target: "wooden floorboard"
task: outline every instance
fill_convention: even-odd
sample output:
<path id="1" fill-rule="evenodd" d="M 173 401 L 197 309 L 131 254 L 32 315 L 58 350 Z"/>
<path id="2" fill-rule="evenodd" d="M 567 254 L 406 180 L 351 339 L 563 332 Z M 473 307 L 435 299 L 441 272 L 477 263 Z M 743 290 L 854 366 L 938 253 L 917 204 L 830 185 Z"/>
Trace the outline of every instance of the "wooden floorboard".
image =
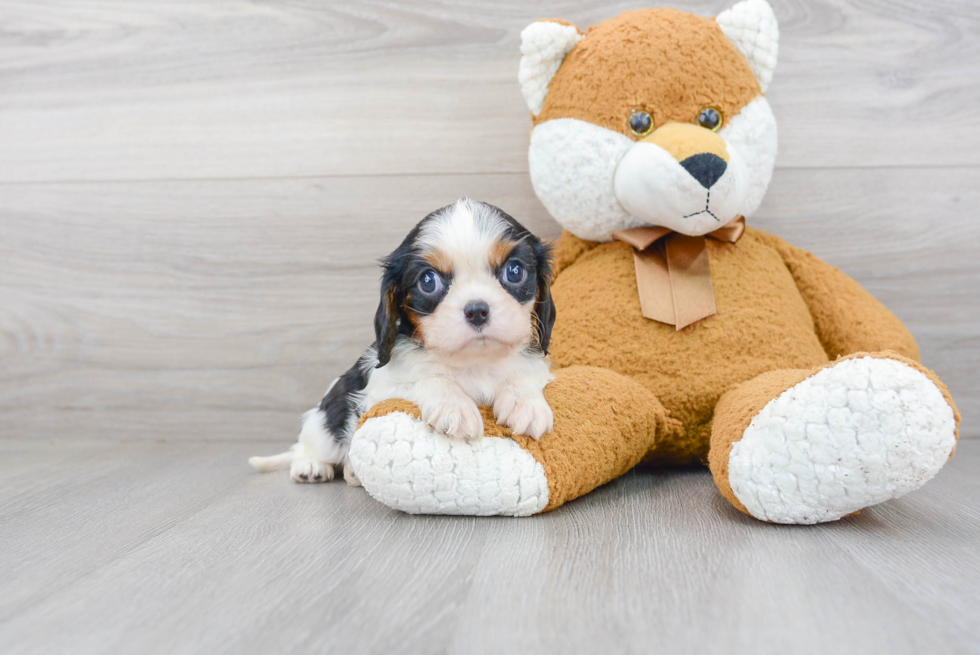
<path id="1" fill-rule="evenodd" d="M 559 229 L 535 197 L 526 172 L 529 119 L 516 80 L 519 32 L 531 19 L 556 15 L 586 26 L 637 6 L 632 2 L 328 2 L 231 0 L 219 3 L 9 1 L 0 7 L 0 436 L 179 439 L 267 439 L 294 432 L 296 418 L 371 340 L 379 257 L 389 252 L 421 215 L 464 194 L 497 203 L 543 236 L 556 237 Z M 962 0 L 912 3 L 902 1 L 775 0 L 781 33 L 779 69 L 768 93 L 779 123 L 780 153 L 769 194 L 751 222 L 815 253 L 855 277 L 906 322 L 918 339 L 925 363 L 946 380 L 964 415 L 963 436 L 980 437 L 980 295 L 979 221 L 980 139 L 970 112 L 980 104 L 980 5 Z M 728 0 L 696 0 L 676 5 L 706 16 L 719 12 Z"/>
<path id="2" fill-rule="evenodd" d="M 980 653 L 980 629 L 974 617 L 980 598 L 980 442 L 962 442 L 956 457 L 923 489 L 836 523 L 813 527 L 765 525 L 738 513 L 721 498 L 704 470 L 638 471 L 552 513 L 527 519 L 406 516 L 378 504 L 363 490 L 340 483 L 296 486 L 285 473 L 259 474 L 247 468 L 245 457 L 275 444 L 229 442 L 217 444 L 44 440 L 0 442 L 0 477 L 20 476 L 0 487 L 0 640 L 6 653 L 245 653 L 314 651 L 438 653 L 562 652 L 849 653 Z"/>
<path id="3" fill-rule="evenodd" d="M 516 82 L 520 31 L 535 19 L 552 17 L 570 20 L 584 27 L 645 5 L 632 0 L 451 2 L 305 1 L 193 3 L 131 0 L 123 5 L 105 0 L 80 3 L 6 0 L 0 8 L 0 75 L 4 119 L 0 123 L 0 181 L 289 177 L 338 174 L 489 172 L 525 172 L 529 116 Z M 781 33 L 779 66 L 768 94 L 780 123 L 780 167 L 980 165 L 980 131 L 971 128 L 980 98 L 978 76 L 980 6 L 968 0 L 896 1 L 774 0 Z M 710 17 L 733 3 L 728 0 L 679 0 L 668 4 Z"/>
<path id="4" fill-rule="evenodd" d="M 464 194 L 494 202 L 546 237 L 556 237 L 560 230 L 535 197 L 525 174 L 396 176 L 384 179 L 386 194 L 376 194 L 377 177 L 314 178 L 299 180 L 254 180 L 0 185 L 0 431 L 17 436 L 59 437 L 70 421 L 72 433 L 87 438 L 265 439 L 294 432 L 298 414 L 317 402 L 329 382 L 347 368 L 373 339 L 373 316 L 377 303 L 378 258 L 388 253 L 424 213 Z M 914 169 L 777 170 L 765 203 L 751 223 L 812 251 L 856 278 L 907 323 L 920 342 L 924 361 L 948 383 L 964 415 L 964 437 L 980 436 L 980 297 L 979 224 L 969 208 L 980 205 L 979 169 Z"/>

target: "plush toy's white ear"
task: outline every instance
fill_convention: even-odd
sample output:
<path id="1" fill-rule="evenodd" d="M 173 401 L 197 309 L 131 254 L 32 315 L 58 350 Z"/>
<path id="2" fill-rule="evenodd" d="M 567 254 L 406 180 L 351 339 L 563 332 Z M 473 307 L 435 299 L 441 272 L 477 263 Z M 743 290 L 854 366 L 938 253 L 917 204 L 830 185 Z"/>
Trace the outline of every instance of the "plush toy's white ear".
<path id="1" fill-rule="evenodd" d="M 760 85 L 764 93 L 770 83 L 777 63 L 779 33 L 778 24 L 772 9 L 765 0 L 743 0 L 717 16 L 716 20 L 723 32 L 733 43 L 747 60 Z"/>
<path id="2" fill-rule="evenodd" d="M 583 36 L 576 26 L 553 21 L 537 21 L 524 29 L 521 34 L 521 59 L 519 71 L 519 80 L 524 97 L 532 114 L 536 117 L 540 112 L 550 83 L 566 55 Z"/>

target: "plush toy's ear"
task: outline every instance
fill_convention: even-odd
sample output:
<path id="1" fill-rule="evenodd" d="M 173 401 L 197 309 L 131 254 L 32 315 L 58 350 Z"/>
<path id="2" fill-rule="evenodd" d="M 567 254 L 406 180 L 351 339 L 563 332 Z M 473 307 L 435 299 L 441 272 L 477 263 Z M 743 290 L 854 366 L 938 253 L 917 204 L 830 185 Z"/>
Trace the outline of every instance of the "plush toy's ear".
<path id="1" fill-rule="evenodd" d="M 763 92 L 765 92 L 772 78 L 777 62 L 779 33 L 778 24 L 772 9 L 765 0 L 743 0 L 720 14 L 715 19 L 724 33 L 746 59 L 757 79 Z"/>
<path id="2" fill-rule="evenodd" d="M 576 26 L 563 22 L 551 20 L 542 20 L 531 24 L 521 32 L 521 59 L 519 71 L 519 80 L 524 97 L 531 112 L 535 117 L 539 114 L 548 91 L 548 87 L 567 53 L 576 45 L 583 35 Z"/>

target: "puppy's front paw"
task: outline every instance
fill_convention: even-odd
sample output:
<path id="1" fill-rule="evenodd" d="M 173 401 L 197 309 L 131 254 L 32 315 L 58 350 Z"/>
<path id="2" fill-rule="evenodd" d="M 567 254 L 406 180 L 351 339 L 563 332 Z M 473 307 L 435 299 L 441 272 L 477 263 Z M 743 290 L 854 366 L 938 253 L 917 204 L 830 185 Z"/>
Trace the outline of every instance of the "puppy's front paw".
<path id="1" fill-rule="evenodd" d="M 291 477 L 295 482 L 302 483 L 315 483 L 331 481 L 334 477 L 334 468 L 331 464 L 321 461 L 300 457 L 293 461 L 291 465 Z"/>
<path id="2" fill-rule="evenodd" d="M 474 401 L 466 395 L 459 393 L 442 398 L 422 408 L 422 419 L 436 431 L 451 437 L 463 439 L 472 439 L 480 437 L 484 434 L 482 414 Z"/>
<path id="3" fill-rule="evenodd" d="M 513 385 L 508 385 L 498 393 L 494 403 L 494 414 L 498 422 L 508 427 L 516 434 L 526 435 L 536 439 L 553 430 L 553 412 L 541 392 L 526 394 Z"/>

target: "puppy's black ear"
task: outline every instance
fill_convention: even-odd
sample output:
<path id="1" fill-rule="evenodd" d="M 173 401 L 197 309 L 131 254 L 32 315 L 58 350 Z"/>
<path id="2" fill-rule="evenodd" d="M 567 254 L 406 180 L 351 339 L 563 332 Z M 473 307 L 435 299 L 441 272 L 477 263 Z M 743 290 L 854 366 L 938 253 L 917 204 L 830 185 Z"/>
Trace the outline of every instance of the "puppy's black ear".
<path id="1" fill-rule="evenodd" d="M 547 355 L 553 326 L 556 318 L 556 309 L 551 294 L 550 287 L 552 275 L 552 248 L 550 244 L 535 240 L 533 245 L 537 268 L 537 291 L 535 308 L 536 322 L 536 335 L 538 344 L 542 351 Z"/>
<path id="2" fill-rule="evenodd" d="M 405 291 L 402 286 L 404 277 L 413 257 L 416 241 L 423 225 L 438 213 L 433 212 L 415 226 L 396 249 L 388 256 L 381 260 L 383 271 L 381 283 L 380 301 L 375 318 L 376 347 L 378 358 L 378 368 L 390 362 L 392 350 L 399 333 L 405 326 L 399 323 L 407 318 L 404 314 Z"/>
<path id="3" fill-rule="evenodd" d="M 399 332 L 399 322 L 402 317 L 403 294 L 401 289 L 402 279 L 409 256 L 415 229 L 403 243 L 387 257 L 382 260 L 383 272 L 381 281 L 380 300 L 375 319 L 376 346 L 378 358 L 378 367 L 383 366 L 390 361 L 392 350 Z"/>
<path id="4" fill-rule="evenodd" d="M 390 360 L 392 351 L 398 332 L 398 326 L 400 311 L 398 299 L 397 282 L 393 285 L 387 283 L 387 271 L 382 284 L 380 302 L 375 317 L 375 324 L 376 346 L 378 361 L 377 367 L 385 366 Z"/>

